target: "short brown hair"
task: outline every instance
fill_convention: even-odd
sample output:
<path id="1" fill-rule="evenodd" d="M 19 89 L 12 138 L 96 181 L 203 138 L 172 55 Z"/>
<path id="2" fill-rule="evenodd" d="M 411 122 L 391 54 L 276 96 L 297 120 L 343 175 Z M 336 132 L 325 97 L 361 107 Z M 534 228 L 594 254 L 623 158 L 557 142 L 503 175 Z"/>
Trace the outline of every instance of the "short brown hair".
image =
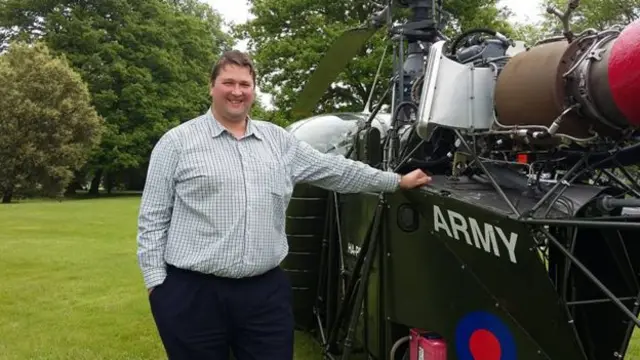
<path id="1" fill-rule="evenodd" d="M 256 74 L 254 65 L 249 55 L 245 53 L 238 50 L 230 50 L 224 52 L 213 67 L 211 74 L 210 79 L 211 84 L 213 84 L 218 76 L 222 68 L 223 68 L 227 65 L 235 65 L 245 67 L 249 69 L 255 87 Z"/>

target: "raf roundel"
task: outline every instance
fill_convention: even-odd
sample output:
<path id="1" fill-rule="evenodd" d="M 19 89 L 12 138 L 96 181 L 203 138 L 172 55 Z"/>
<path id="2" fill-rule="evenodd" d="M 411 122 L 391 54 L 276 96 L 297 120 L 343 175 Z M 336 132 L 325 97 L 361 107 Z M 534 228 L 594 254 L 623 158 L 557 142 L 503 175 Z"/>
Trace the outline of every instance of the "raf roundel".
<path id="1" fill-rule="evenodd" d="M 487 312 L 480 311 L 466 314 L 458 324 L 456 329 L 455 340 L 456 351 L 460 360 L 516 360 L 516 351 L 514 338 L 506 324 L 497 316 Z"/>

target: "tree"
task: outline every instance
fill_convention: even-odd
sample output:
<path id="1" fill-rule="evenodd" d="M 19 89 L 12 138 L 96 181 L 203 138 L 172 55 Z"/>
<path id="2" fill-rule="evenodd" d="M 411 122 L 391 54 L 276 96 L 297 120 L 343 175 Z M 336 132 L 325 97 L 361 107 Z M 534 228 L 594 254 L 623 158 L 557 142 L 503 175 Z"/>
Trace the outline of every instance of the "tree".
<path id="1" fill-rule="evenodd" d="M 578 33 L 586 29 L 591 28 L 598 30 L 603 30 L 613 25 L 618 24 L 626 25 L 640 18 L 640 0 L 581 0 L 579 6 L 573 13 L 571 20 L 571 28 L 574 33 Z M 544 26 L 550 29 L 554 29 L 557 34 L 562 32 L 561 24 L 556 16 L 548 14 L 544 16 L 546 20 Z M 568 0 L 550 0 L 550 3 L 562 11 L 566 11 Z"/>
<path id="2" fill-rule="evenodd" d="M 296 120 L 289 117 L 289 113 L 311 72 L 338 36 L 346 30 L 364 24 L 377 9 L 375 2 L 358 0 L 330 1 L 300 0 L 251 0 L 251 11 L 256 18 L 235 28 L 238 38 L 248 39 L 248 48 L 253 54 L 260 75 L 258 81 L 262 90 L 271 94 L 280 118 L 286 118 L 288 122 Z M 385 54 L 380 78 L 389 78 L 391 70 L 391 48 L 385 49 L 388 43 L 385 38 L 385 32 L 382 28 L 348 65 L 322 99 L 318 111 L 324 112 L 339 111 L 362 111 L 371 90 L 381 57 Z M 504 10 L 496 8 L 496 0 L 453 0 L 445 2 L 453 17 L 450 29 L 463 30 L 472 27 L 491 27 L 508 32 L 509 28 Z M 378 99 L 384 90 L 379 83 L 373 99 Z"/>
<path id="3" fill-rule="evenodd" d="M 217 56 L 232 44 L 232 39 L 220 30 L 221 18 L 209 8 L 192 0 L 140 0 L 62 1 L 0 0 L 4 3 L 0 10 L 0 26 L 18 29 L 7 33 L 12 37 L 32 40 L 41 39 L 57 54 L 64 54 L 88 84 L 98 113 L 106 119 L 107 129 L 99 148 L 93 152 L 87 165 L 78 175 L 78 183 L 84 182 L 82 174 L 92 174 L 91 193 L 97 194 L 102 179 L 106 179 L 106 188 L 111 189 L 118 178 L 134 169 L 144 168 L 154 143 L 168 129 L 203 112 L 208 106 L 208 74 Z"/>
<path id="4" fill-rule="evenodd" d="M 22 43 L 14 43 L 0 59 L 0 143 L 0 189 L 3 203 L 9 203 L 16 193 L 40 193 L 44 195 L 60 195 L 73 177 L 73 173 L 84 165 L 91 151 L 99 142 L 103 127 L 103 120 L 92 105 L 88 89 L 78 73 L 74 71 L 64 58 L 54 57 L 43 43 L 37 43 L 32 46 Z"/>
<path id="5" fill-rule="evenodd" d="M 587 29 L 604 30 L 614 25 L 626 25 L 640 18 L 640 0 L 581 0 L 578 7 L 572 12 L 569 23 L 570 29 L 575 35 Z M 521 39 L 525 39 L 529 45 L 545 38 L 562 35 L 564 30 L 562 22 L 556 15 L 548 13 L 545 6 L 541 8 L 542 21 L 536 24 L 516 24 L 515 28 Z M 566 12 L 569 0 L 550 0 L 549 4 L 561 12 Z"/>
<path id="6" fill-rule="evenodd" d="M 604 30 L 614 25 L 626 25 L 640 18 L 640 0 L 581 0 L 577 9 L 572 12 L 570 20 L 570 29 L 575 35 L 587 29 Z M 525 41 L 526 44 L 530 46 L 543 39 L 563 35 L 563 25 L 560 19 L 555 15 L 548 13 L 544 5 L 540 9 L 543 20 L 536 23 L 514 24 L 514 32 L 516 39 Z M 550 0 L 549 5 L 551 5 L 561 12 L 567 11 L 568 0 Z"/>
<path id="7" fill-rule="evenodd" d="M 287 123 L 286 119 L 281 115 L 283 114 L 273 109 L 267 109 L 263 104 L 262 100 L 259 95 L 255 100 L 250 113 L 250 117 L 257 120 L 267 121 L 285 127 Z"/>
<path id="8" fill-rule="evenodd" d="M 531 47 L 537 42 L 543 39 L 548 36 L 549 29 L 547 29 L 540 24 L 523 23 L 515 23 L 513 26 L 513 39 L 524 42 L 526 46 Z"/>

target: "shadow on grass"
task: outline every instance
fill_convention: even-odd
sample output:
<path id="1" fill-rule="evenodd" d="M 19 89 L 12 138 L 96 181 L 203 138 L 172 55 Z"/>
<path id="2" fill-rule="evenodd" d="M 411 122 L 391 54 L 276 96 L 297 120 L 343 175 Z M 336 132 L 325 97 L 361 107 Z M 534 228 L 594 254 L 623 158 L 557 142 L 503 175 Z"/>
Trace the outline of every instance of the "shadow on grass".
<path id="1" fill-rule="evenodd" d="M 61 199 L 61 201 L 89 200 L 101 199 L 122 198 L 141 197 L 143 191 L 123 191 L 119 192 L 114 192 L 110 193 L 102 192 L 96 195 L 94 194 L 90 194 L 87 192 L 78 192 L 73 195 L 68 195 Z"/>
<path id="2" fill-rule="evenodd" d="M 142 193 L 141 191 L 123 191 L 119 192 L 111 192 L 113 193 L 101 192 L 98 194 L 90 194 L 87 192 L 78 192 L 72 195 L 66 195 L 63 197 L 16 197 L 9 203 L 0 204 L 1 205 L 13 205 L 37 203 L 58 202 L 80 201 L 85 200 L 113 199 L 132 198 L 137 198 L 141 197 Z"/>

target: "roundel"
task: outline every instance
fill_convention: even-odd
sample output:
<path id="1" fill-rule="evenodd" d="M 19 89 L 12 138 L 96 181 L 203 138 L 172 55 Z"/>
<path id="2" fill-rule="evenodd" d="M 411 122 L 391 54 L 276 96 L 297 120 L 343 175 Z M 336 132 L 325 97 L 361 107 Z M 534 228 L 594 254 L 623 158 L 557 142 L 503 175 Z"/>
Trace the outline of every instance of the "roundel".
<path id="1" fill-rule="evenodd" d="M 487 312 L 480 311 L 466 314 L 457 325 L 455 337 L 456 351 L 460 360 L 516 360 L 516 352 L 514 339 L 506 324 L 499 317 Z"/>

